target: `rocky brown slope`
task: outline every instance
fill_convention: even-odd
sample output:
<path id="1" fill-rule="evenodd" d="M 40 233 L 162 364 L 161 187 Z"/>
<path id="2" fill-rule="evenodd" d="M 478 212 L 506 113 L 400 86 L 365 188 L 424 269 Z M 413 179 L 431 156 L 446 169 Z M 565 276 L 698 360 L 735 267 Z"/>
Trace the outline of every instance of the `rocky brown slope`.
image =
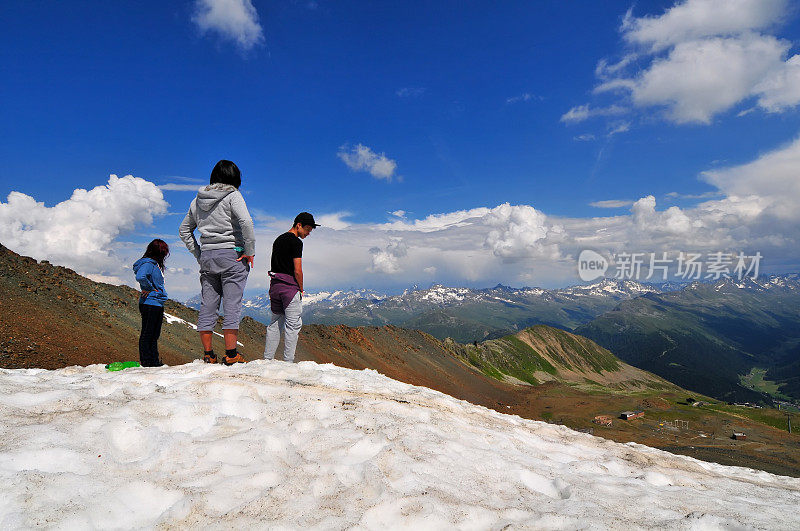
<path id="1" fill-rule="evenodd" d="M 0 325 L 3 331 L 0 337 L 0 367 L 12 368 L 39 367 L 51 369 L 78 364 L 107 363 L 111 361 L 138 359 L 138 338 L 141 322 L 138 310 L 138 292 L 127 286 L 116 286 L 94 282 L 67 268 L 21 256 L 0 245 Z M 183 363 L 203 357 L 196 332 L 182 325 L 165 323 L 159 345 L 163 361 L 169 364 Z M 240 341 L 244 344 L 243 351 L 253 357 L 263 348 L 264 327 L 249 318 L 242 322 Z M 168 301 L 165 312 L 195 323 L 197 312 L 173 301 Z M 216 350 L 223 349 L 221 341 L 217 338 Z"/>

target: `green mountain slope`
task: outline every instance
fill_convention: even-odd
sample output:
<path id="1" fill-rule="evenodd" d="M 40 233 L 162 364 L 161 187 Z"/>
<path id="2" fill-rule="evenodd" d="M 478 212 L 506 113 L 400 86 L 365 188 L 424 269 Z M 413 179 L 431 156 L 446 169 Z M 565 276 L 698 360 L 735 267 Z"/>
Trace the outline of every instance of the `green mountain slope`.
<path id="1" fill-rule="evenodd" d="M 622 362 L 610 352 L 589 339 L 558 329 L 544 325 L 536 325 L 509 336 L 470 345 L 459 345 L 458 355 L 488 375 L 503 380 L 511 378 L 534 385 L 550 381 L 622 390 L 662 389 L 675 387 L 667 381 Z"/>

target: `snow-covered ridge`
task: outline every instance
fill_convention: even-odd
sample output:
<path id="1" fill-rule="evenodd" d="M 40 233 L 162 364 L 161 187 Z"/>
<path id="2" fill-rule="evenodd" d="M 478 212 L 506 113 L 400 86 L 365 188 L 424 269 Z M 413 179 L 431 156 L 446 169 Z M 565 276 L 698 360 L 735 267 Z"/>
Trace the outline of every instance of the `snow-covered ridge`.
<path id="1" fill-rule="evenodd" d="M 547 289 L 536 287 L 513 288 L 501 285 L 492 288 L 476 289 L 461 287 L 450 287 L 437 284 L 422 289 L 415 286 L 398 295 L 390 296 L 368 289 L 324 291 L 313 293 L 306 293 L 303 300 L 304 312 L 347 309 L 357 305 L 356 311 L 368 318 L 369 312 L 377 308 L 394 307 L 419 310 L 455 306 L 470 303 L 480 303 L 516 305 L 524 306 L 538 302 L 558 303 L 568 301 L 577 302 L 603 299 L 616 301 L 635 298 L 644 295 L 711 287 L 718 291 L 726 289 L 744 289 L 754 291 L 776 290 L 800 290 L 800 277 L 796 274 L 735 280 L 726 277 L 715 281 L 674 282 L 645 283 L 627 279 L 603 278 L 589 284 L 581 284 L 559 289 Z M 261 316 L 269 314 L 269 295 L 263 294 L 243 301 L 244 310 L 251 310 L 250 315 Z M 194 297 L 186 304 L 199 309 L 199 297 Z"/>
<path id="2" fill-rule="evenodd" d="M 57 370 L 0 370 L 0 479 L 5 489 L 0 501 L 0 525 L 4 530 L 36 527 L 81 528 L 203 527 L 224 528 L 298 527 L 383 529 L 388 528 L 634 528 L 711 529 L 733 527 L 792 529 L 800 528 L 800 515 L 789 509 L 800 503 L 800 479 L 707 463 L 634 444 L 619 444 L 558 426 L 505 415 L 427 389 L 396 382 L 369 370 L 357 371 L 307 362 L 294 365 L 276 361 L 262 361 L 231 367 L 194 364 L 108 373 L 100 365 Z"/>
<path id="3" fill-rule="evenodd" d="M 337 307 L 342 307 L 359 300 L 379 301 L 385 299 L 387 295 L 368 289 L 362 289 L 358 290 L 345 290 L 323 291 L 311 293 L 307 291 L 303 296 L 303 303 L 304 309 L 314 306 Z M 247 308 L 268 310 L 270 306 L 270 302 L 268 294 L 265 294 L 243 300 L 243 306 Z"/>

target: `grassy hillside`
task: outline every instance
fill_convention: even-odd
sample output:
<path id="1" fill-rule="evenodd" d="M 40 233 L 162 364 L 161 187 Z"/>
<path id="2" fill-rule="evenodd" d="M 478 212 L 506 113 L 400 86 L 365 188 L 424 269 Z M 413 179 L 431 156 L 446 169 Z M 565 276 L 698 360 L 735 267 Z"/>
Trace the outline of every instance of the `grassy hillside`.
<path id="1" fill-rule="evenodd" d="M 476 344 L 466 344 L 457 349 L 457 355 L 489 376 L 502 380 L 512 378 L 533 385 L 551 381 L 580 385 L 584 387 L 601 387 L 605 389 L 622 389 L 633 390 L 675 388 L 669 382 L 623 363 L 607 350 L 588 339 L 562 330 L 539 324 L 512 335 Z"/>

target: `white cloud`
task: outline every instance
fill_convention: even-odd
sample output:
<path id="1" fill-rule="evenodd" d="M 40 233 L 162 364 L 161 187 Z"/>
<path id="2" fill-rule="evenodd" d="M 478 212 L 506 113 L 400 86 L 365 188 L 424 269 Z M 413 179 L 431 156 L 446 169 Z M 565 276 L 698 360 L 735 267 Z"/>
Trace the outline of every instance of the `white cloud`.
<path id="1" fill-rule="evenodd" d="M 602 58 L 594 71 L 600 83 L 593 90 L 594 94 L 615 93 L 620 97 L 619 104 L 630 104 L 639 109 L 662 106 L 666 120 L 681 124 L 690 123 L 709 124 L 716 116 L 750 100 L 767 112 L 782 112 L 800 105 L 800 56 L 787 57 L 791 43 L 763 32 L 774 29 L 790 13 L 788 0 L 688 0 L 678 2 L 659 16 L 634 17 L 630 10 L 622 21 L 621 34 L 629 47 L 622 59 L 614 63 Z M 567 123 L 580 121 L 592 116 L 588 104 L 571 108 L 561 119 Z M 742 116 L 751 110 L 737 113 Z"/>
<path id="2" fill-rule="evenodd" d="M 577 136 L 573 137 L 573 140 L 578 141 L 586 142 L 588 141 L 592 141 L 596 140 L 596 139 L 595 135 L 591 134 L 582 134 Z"/>
<path id="3" fill-rule="evenodd" d="M 158 188 L 165 191 L 189 191 L 196 192 L 205 185 L 199 184 L 170 183 L 163 184 L 159 185 L 158 184 Z"/>
<path id="4" fill-rule="evenodd" d="M 346 145 L 341 147 L 337 155 L 349 168 L 355 171 L 367 171 L 374 177 L 380 179 L 384 179 L 390 182 L 394 176 L 396 171 L 397 165 L 396 161 L 390 159 L 383 153 L 378 154 L 374 152 L 368 147 L 361 144 L 358 144 L 349 151 Z"/>
<path id="5" fill-rule="evenodd" d="M 671 207 L 659 210 L 655 196 L 644 196 L 633 202 L 614 200 L 595 202 L 593 207 L 631 206 L 630 214 L 592 217 L 552 217 L 530 205 L 501 205 L 430 214 L 417 220 L 404 211 L 395 211 L 390 223 L 351 223 L 347 211 L 317 215 L 323 225 L 304 241 L 304 267 L 307 289 L 352 287 L 397 288 L 431 279 L 456 285 L 529 284 L 557 286 L 576 282 L 574 258 L 585 247 L 614 252 L 758 250 L 772 263 L 782 262 L 800 268 L 800 173 L 800 138 L 744 164 L 705 171 L 700 177 L 718 189 L 692 198 L 711 199 L 690 208 Z M 102 280 L 129 278 L 130 257 L 142 255 L 141 244 L 120 242 L 120 235 L 150 222 L 168 209 L 160 190 L 152 183 L 129 176 L 120 179 L 112 175 L 107 186 L 77 191 L 67 200 L 50 208 L 23 194 L 14 191 L 5 203 L 0 203 L 0 242 L 20 253 L 63 264 Z M 291 226 L 291 221 L 251 207 L 251 211 L 258 220 L 256 268 L 251 275 L 247 288 L 266 290 L 270 248 L 274 239 Z M 174 234 L 162 236 L 172 247 L 167 282 L 171 296 L 192 296 L 198 292 L 197 265 Z"/>
<path id="6" fill-rule="evenodd" d="M 607 137 L 611 137 L 611 136 L 629 131 L 632 122 L 626 121 L 621 121 L 619 122 L 615 122 L 609 123 L 607 127 L 608 129 Z"/>
<path id="7" fill-rule="evenodd" d="M 609 63 L 607 59 L 601 59 L 598 63 L 595 69 L 595 75 L 601 79 L 605 79 L 615 74 L 626 67 L 638 58 L 637 54 L 631 53 L 626 55 L 620 60 L 614 63 Z"/>
<path id="8" fill-rule="evenodd" d="M 396 210 L 388 213 L 393 216 L 398 218 L 403 219 L 406 217 L 406 211 L 402 210 Z"/>
<path id="9" fill-rule="evenodd" d="M 456 211 L 442 214 L 432 214 L 423 219 L 410 221 L 404 220 L 399 220 L 377 226 L 383 230 L 394 230 L 428 232 L 434 232 L 448 228 L 452 228 L 466 225 L 471 220 L 485 216 L 490 212 L 490 208 L 481 207 L 473 209 Z"/>
<path id="10" fill-rule="evenodd" d="M 720 196 L 722 192 L 718 191 L 711 191 L 698 194 L 686 194 L 675 192 L 670 192 L 664 195 L 669 198 L 690 199 L 707 199 Z"/>
<path id="11" fill-rule="evenodd" d="M 349 212 L 335 212 L 337 213 L 323 214 L 316 217 L 316 222 L 322 226 L 336 230 L 341 230 L 347 228 L 351 224 L 344 219 L 353 215 Z"/>
<path id="12" fill-rule="evenodd" d="M 613 105 L 606 107 L 594 108 L 590 108 L 589 104 L 574 107 L 561 116 L 560 121 L 568 124 L 581 122 L 593 117 L 608 116 L 617 116 L 627 113 L 628 109 L 617 105 Z"/>
<path id="13" fill-rule="evenodd" d="M 759 96 L 758 104 L 768 112 L 780 112 L 796 106 L 800 103 L 800 55 L 795 55 L 780 67 L 776 68 L 754 87 L 754 93 Z"/>
<path id="14" fill-rule="evenodd" d="M 202 33 L 212 32 L 217 34 L 223 38 L 232 40 L 243 50 L 249 50 L 263 42 L 264 38 L 257 11 L 250 0 L 195 0 L 195 12 L 192 19 Z"/>
<path id="15" fill-rule="evenodd" d="M 372 259 L 372 263 L 368 270 L 370 272 L 393 274 L 401 271 L 401 267 L 398 260 L 408 255 L 408 247 L 401 238 L 391 238 L 384 248 L 374 247 L 369 250 Z"/>
<path id="16" fill-rule="evenodd" d="M 660 16 L 635 18 L 630 10 L 623 21 L 622 29 L 624 37 L 628 42 L 652 46 L 652 50 L 660 50 L 684 42 L 712 36 L 738 34 L 749 31 L 766 29 L 780 21 L 786 12 L 788 0 L 686 0 L 675 5 Z"/>
<path id="17" fill-rule="evenodd" d="M 50 207 L 28 195 L 18 192 L 11 192 L 5 203 L 0 202 L 0 241 L 15 252 L 70 267 L 82 273 L 106 279 L 115 278 L 122 274 L 126 267 L 112 251 L 117 237 L 124 233 L 131 232 L 139 225 L 150 225 L 154 217 L 166 214 L 168 206 L 161 192 L 153 183 L 130 175 L 120 178 L 111 174 L 107 185 L 96 187 L 90 190 L 76 189 L 69 199 Z"/>
<path id="18" fill-rule="evenodd" d="M 674 47 L 666 58 L 656 60 L 637 80 L 632 90 L 632 101 L 638 106 L 662 105 L 667 107 L 669 118 L 677 123 L 710 123 L 713 116 L 732 107 L 749 96 L 757 85 L 770 73 L 782 67 L 782 58 L 788 49 L 789 44 L 773 37 L 750 34 L 734 38 L 714 38 L 680 43 Z"/>
<path id="19" fill-rule="evenodd" d="M 506 203 L 491 210 L 484 220 L 485 224 L 491 229 L 486 238 L 485 245 L 489 247 L 495 255 L 507 259 L 514 259 L 537 256 L 545 256 L 553 258 L 559 257 L 558 244 L 562 231 L 561 227 L 548 225 L 546 216 L 541 212 L 528 205 L 514 206 Z M 556 236 L 548 241 L 548 236 Z"/>
<path id="20" fill-rule="evenodd" d="M 769 216 L 787 220 L 800 221 L 800 146 L 800 137 L 787 145 L 774 150 L 763 155 L 756 160 L 749 163 L 729 168 L 710 170 L 702 173 L 701 177 L 724 192 L 727 197 L 721 201 L 730 201 L 735 197 L 740 205 L 743 198 L 751 198 L 748 202 L 749 208 L 758 208 L 758 214 L 764 213 Z M 721 204 L 713 202 L 709 204 Z"/>
<path id="21" fill-rule="evenodd" d="M 591 247 L 611 253 L 626 252 L 762 252 L 768 263 L 800 264 L 800 173 L 800 143 L 800 138 L 745 164 L 704 172 L 700 178 L 717 187 L 716 191 L 691 196 L 697 200 L 718 196 L 690 208 L 670 207 L 659 209 L 654 196 L 648 195 L 635 201 L 610 200 L 593 203 L 597 207 L 630 207 L 630 214 L 598 217 L 551 217 L 529 205 L 502 205 L 434 214 L 418 219 L 400 219 L 380 224 L 352 224 L 344 230 L 314 233 L 314 241 L 306 240 L 308 278 L 323 278 L 334 285 L 352 285 L 359 272 L 372 272 L 363 287 L 412 285 L 435 273 L 436 281 L 459 285 L 489 285 L 495 283 L 561 285 L 575 282 L 574 259 L 582 249 Z"/>
<path id="22" fill-rule="evenodd" d="M 705 172 L 700 177 L 719 189 L 714 194 L 719 197 L 686 209 L 675 206 L 659 209 L 655 197 L 650 194 L 635 201 L 611 200 L 594 203 L 594 207 L 631 207 L 628 214 L 591 217 L 551 217 L 530 205 L 502 205 L 436 213 L 417 219 L 407 216 L 384 223 L 349 223 L 342 228 L 321 227 L 304 241 L 304 268 L 307 289 L 354 287 L 397 289 L 432 279 L 453 285 L 487 286 L 498 283 L 558 286 L 577 282 L 575 259 L 583 248 L 593 248 L 610 254 L 622 252 L 704 252 L 729 251 L 762 252 L 767 263 L 800 266 L 800 201 L 800 138 L 749 163 Z M 265 216 L 273 220 L 268 227 L 261 225 L 258 232 L 256 268 L 247 287 L 265 290 L 268 252 L 274 238 L 288 227 L 291 221 Z M 197 276 L 187 275 L 184 280 L 197 292 Z M 169 275 L 170 287 L 178 283 L 177 275 Z M 710 198 L 710 194 L 695 194 L 697 199 Z M 171 266 L 181 266 L 177 256 Z M 338 220 L 347 216 L 337 213 Z"/>
<path id="23" fill-rule="evenodd" d="M 590 203 L 590 206 L 598 208 L 617 208 L 631 206 L 634 202 L 631 200 L 602 200 Z"/>

